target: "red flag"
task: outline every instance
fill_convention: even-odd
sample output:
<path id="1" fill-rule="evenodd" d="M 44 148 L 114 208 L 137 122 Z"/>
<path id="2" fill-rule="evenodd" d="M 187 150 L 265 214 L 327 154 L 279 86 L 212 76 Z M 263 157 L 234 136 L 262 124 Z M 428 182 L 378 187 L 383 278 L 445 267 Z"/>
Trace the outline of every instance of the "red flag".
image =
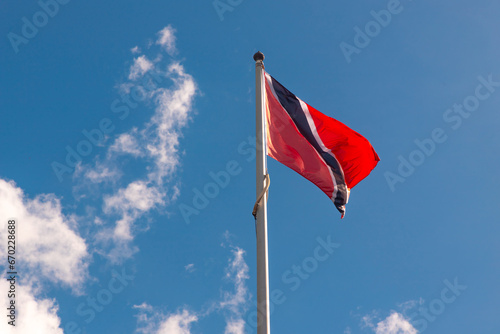
<path id="1" fill-rule="evenodd" d="M 348 201 L 350 189 L 367 176 L 377 164 L 380 159 L 368 140 L 342 123 L 321 113 L 301 100 L 289 91 L 267 73 L 264 73 L 265 77 L 267 132 L 267 154 L 271 157 L 297 172 L 320 188 L 333 202 L 343 217 L 345 213 L 345 205 Z"/>

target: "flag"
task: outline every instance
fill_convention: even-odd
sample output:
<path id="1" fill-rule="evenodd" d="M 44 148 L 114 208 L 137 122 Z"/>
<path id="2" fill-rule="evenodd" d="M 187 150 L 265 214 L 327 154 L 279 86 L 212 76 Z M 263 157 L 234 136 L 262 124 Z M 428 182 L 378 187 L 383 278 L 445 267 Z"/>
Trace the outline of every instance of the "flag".
<path id="1" fill-rule="evenodd" d="M 345 205 L 348 201 L 350 190 L 370 173 L 380 160 L 377 154 L 368 140 L 342 123 L 323 114 L 304 102 L 293 94 L 266 72 L 264 72 L 265 90 L 266 118 L 267 154 L 279 162 L 292 169 L 316 185 L 331 199 L 343 218 L 345 213 Z"/>

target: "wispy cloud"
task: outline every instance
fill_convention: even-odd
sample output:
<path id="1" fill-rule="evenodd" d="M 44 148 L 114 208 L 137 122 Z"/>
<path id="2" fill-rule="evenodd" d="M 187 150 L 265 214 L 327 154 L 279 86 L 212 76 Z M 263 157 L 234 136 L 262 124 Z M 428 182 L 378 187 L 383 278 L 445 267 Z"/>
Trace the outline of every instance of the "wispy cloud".
<path id="1" fill-rule="evenodd" d="M 248 266 L 244 259 L 245 251 L 239 247 L 231 246 L 231 255 L 226 266 L 224 280 L 230 284 L 230 289 L 223 288 L 221 292 L 221 299 L 216 301 L 209 302 L 209 307 L 204 311 L 192 311 L 185 307 L 181 308 L 175 312 L 166 314 L 153 308 L 151 305 L 144 303 L 140 305 L 135 305 L 134 308 L 139 310 L 137 332 L 143 334 L 191 334 L 191 324 L 198 322 L 204 318 L 220 314 L 225 318 L 225 334 L 244 334 L 245 322 L 243 318 L 247 310 L 251 296 L 246 285 L 246 280 L 249 278 L 248 273 Z M 192 269 L 195 265 L 190 264 L 184 267 L 188 271 Z"/>
<path id="2" fill-rule="evenodd" d="M 140 77 L 141 77 L 155 66 L 153 64 L 150 60 L 149 61 L 145 55 L 143 55 L 134 59 L 134 62 L 130 69 L 129 78 L 131 80 L 135 80 Z"/>
<path id="3" fill-rule="evenodd" d="M 250 296 L 246 284 L 246 280 L 249 278 L 248 273 L 249 269 L 243 257 L 246 251 L 238 247 L 233 247 L 232 251 L 233 257 L 229 262 L 226 272 L 226 279 L 227 279 L 234 284 L 234 291 L 225 291 L 223 294 L 223 299 L 219 305 L 220 309 L 224 312 L 226 320 L 225 334 L 243 334 L 245 323 L 243 316 L 246 312 L 248 308 L 248 301 Z"/>
<path id="4" fill-rule="evenodd" d="M 189 264 L 184 267 L 187 272 L 190 273 L 194 272 L 196 269 L 193 263 Z"/>
<path id="5" fill-rule="evenodd" d="M 140 215 L 140 213 L 151 210 L 156 204 L 162 204 L 161 195 L 155 187 L 150 187 L 146 181 L 134 181 L 125 188 L 118 190 L 118 192 L 110 196 L 106 196 L 104 199 L 104 212 L 106 213 L 117 212 L 124 213 L 128 216 Z"/>
<path id="6" fill-rule="evenodd" d="M 394 311 L 388 316 L 388 317 L 381 321 L 377 323 L 375 330 L 375 334 L 415 334 L 418 332 L 403 315 Z"/>
<path id="7" fill-rule="evenodd" d="M 139 146 L 139 142 L 136 138 L 137 129 L 133 128 L 129 133 L 124 133 L 119 136 L 118 137 L 113 144 L 109 149 L 108 154 L 125 154 L 135 156 L 142 156 L 143 154 L 142 148 Z"/>
<path id="8" fill-rule="evenodd" d="M 198 316 L 187 310 L 183 309 L 173 313 L 165 315 L 160 312 L 155 311 L 152 306 L 145 303 L 133 306 L 134 308 L 139 310 L 139 314 L 137 315 L 138 321 L 137 333 L 146 334 L 191 334 L 191 324 L 198 321 Z"/>
<path id="9" fill-rule="evenodd" d="M 166 50 L 168 54 L 172 56 L 177 52 L 176 50 L 175 41 L 176 43 L 175 29 L 174 29 L 169 25 L 161 30 L 158 34 L 159 38 L 155 43 L 160 45 Z"/>
<path id="10" fill-rule="evenodd" d="M 96 185 L 102 183 L 115 182 L 121 177 L 122 173 L 114 166 L 110 164 L 105 165 L 98 162 L 93 169 L 86 168 L 80 164 L 77 165 L 75 169 L 75 177 L 79 178 L 83 178 L 91 182 L 91 183 L 86 185 Z M 87 195 L 79 195 L 84 199 Z M 81 189 L 74 189 L 79 191 Z"/>
<path id="11" fill-rule="evenodd" d="M 138 250 L 132 243 L 137 232 L 136 222 L 152 211 L 164 208 L 179 196 L 178 180 L 173 177 L 180 165 L 179 146 L 183 128 L 189 123 L 193 109 L 194 99 L 198 91 L 196 84 L 192 76 L 187 73 L 181 63 L 176 61 L 165 62 L 161 54 L 165 51 L 171 55 L 176 52 L 175 31 L 170 25 L 159 31 L 156 45 L 160 45 L 160 51 L 154 51 L 152 45 L 146 48 L 148 55 L 142 54 L 139 48 L 134 48 L 135 57 L 128 76 L 129 80 L 121 85 L 124 94 L 140 95 L 139 102 L 154 106 L 154 113 L 141 127 L 134 127 L 128 131 L 117 135 L 108 148 L 103 158 L 97 157 L 92 165 L 80 166 L 74 178 L 79 182 L 75 189 L 82 188 L 86 184 L 104 183 L 99 191 L 103 199 L 101 223 L 102 227 L 96 234 L 96 239 L 101 248 L 99 252 L 106 255 L 114 262 L 120 262 L 134 254 Z M 137 177 L 122 184 L 116 181 L 125 174 L 123 162 L 127 162 L 126 156 L 131 156 L 142 163 L 143 169 L 142 175 L 136 172 Z M 153 82 L 146 75 L 155 77 L 157 82 Z"/>
<path id="12" fill-rule="evenodd" d="M 418 332 L 404 315 L 395 311 L 391 311 L 389 316 L 384 319 L 380 319 L 377 312 L 375 311 L 361 318 L 361 328 L 368 328 L 372 330 L 375 334 L 417 334 Z"/>

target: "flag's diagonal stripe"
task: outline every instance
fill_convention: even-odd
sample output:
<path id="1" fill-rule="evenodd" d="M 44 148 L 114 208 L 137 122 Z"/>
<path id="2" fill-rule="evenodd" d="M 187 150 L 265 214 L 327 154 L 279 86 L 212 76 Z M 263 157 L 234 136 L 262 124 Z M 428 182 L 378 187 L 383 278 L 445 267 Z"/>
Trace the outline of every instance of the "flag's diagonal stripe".
<path id="1" fill-rule="evenodd" d="M 308 105 L 303 101 L 297 97 L 297 101 L 298 100 L 306 118 L 310 129 L 316 141 L 321 147 L 322 154 L 328 154 L 332 157 L 339 167 L 339 173 L 341 177 L 342 183 L 338 185 L 344 189 L 337 189 L 337 192 L 340 191 L 342 192 L 343 196 L 345 196 L 345 203 L 348 203 L 349 191 L 345 182 L 345 177 L 344 172 L 334 153 L 324 144 L 321 138 L 318 133 L 316 126 L 309 111 Z M 332 200 L 334 200 L 336 194 L 335 193 L 333 197 L 332 195 Z"/>
<path id="2" fill-rule="evenodd" d="M 307 105 L 302 106 L 301 102 L 294 94 L 289 91 L 276 80 L 266 73 L 266 77 L 273 93 L 284 109 L 293 121 L 299 131 L 321 156 L 332 170 L 335 189 L 332 195 L 332 200 L 336 205 L 339 210 L 345 210 L 344 205 L 347 201 L 348 197 L 348 191 L 345 182 L 343 171 L 338 161 L 335 156 L 324 144 L 320 139 L 308 110 Z M 309 115 L 311 123 L 307 120 Z"/>
<path id="3" fill-rule="evenodd" d="M 327 168 L 331 177 L 333 185 L 333 189 L 331 199 L 333 202 L 334 200 L 337 189 L 337 185 L 332 169 L 324 159 L 318 151 L 318 150 L 314 149 L 315 154 L 316 153 L 318 157 L 323 163 Z M 270 81 L 268 82 L 270 82 L 269 87 L 275 98 L 278 103 L 286 114 L 290 117 L 285 108 L 282 106 L 276 93 Z M 291 118 L 289 119 L 292 120 L 292 124 L 296 130 L 300 133 L 301 133 L 297 126 L 293 121 Z M 269 79 L 270 80 L 270 76 Z"/>

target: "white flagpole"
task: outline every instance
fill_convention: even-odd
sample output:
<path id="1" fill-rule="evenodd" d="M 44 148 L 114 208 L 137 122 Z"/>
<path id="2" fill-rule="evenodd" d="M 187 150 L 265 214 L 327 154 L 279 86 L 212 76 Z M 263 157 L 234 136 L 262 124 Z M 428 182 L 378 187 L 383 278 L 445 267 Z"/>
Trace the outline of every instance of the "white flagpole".
<path id="1" fill-rule="evenodd" d="M 267 193 L 264 193 L 262 197 L 256 213 L 256 230 L 257 254 L 257 334 L 270 334 L 269 290 L 268 255 L 267 216 Z M 257 201 L 264 190 L 266 185 L 267 166 L 266 159 L 265 110 L 263 94 L 264 92 L 263 64 L 264 54 L 259 51 L 253 57 L 256 63 L 256 189 Z"/>

